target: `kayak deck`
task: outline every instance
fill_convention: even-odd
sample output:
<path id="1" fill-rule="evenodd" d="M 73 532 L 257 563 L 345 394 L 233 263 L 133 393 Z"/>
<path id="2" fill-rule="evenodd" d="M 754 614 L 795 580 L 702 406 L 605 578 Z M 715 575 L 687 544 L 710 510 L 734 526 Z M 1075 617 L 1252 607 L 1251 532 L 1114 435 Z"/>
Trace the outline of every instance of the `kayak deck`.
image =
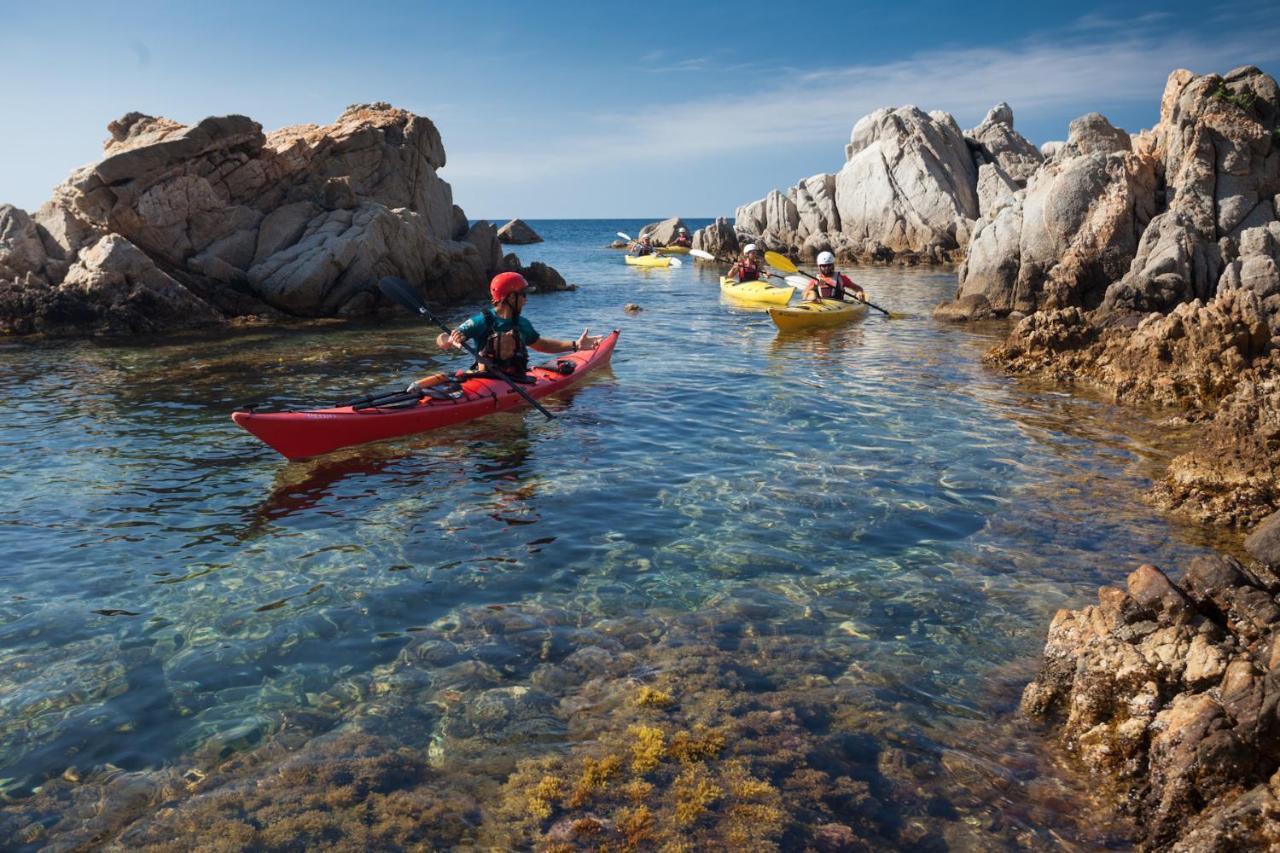
<path id="1" fill-rule="evenodd" d="M 792 285 L 780 286 L 766 281 L 756 280 L 740 282 L 726 276 L 720 279 L 722 293 L 735 300 L 760 305 L 787 305 L 795 289 Z"/>
<path id="2" fill-rule="evenodd" d="M 460 388 L 442 400 L 428 396 L 396 406 L 361 408 L 346 406 L 312 410 L 262 413 L 249 410 L 235 411 L 231 417 L 234 422 L 290 460 L 309 458 L 349 446 L 410 435 L 469 421 L 493 413 L 513 409 L 525 404 L 524 399 L 501 379 L 478 376 L 460 378 Z M 546 364 L 530 366 L 528 377 L 534 382 L 517 384 L 533 399 L 542 398 L 574 385 L 593 370 L 609 362 L 619 335 L 616 329 L 594 349 L 558 355 Z M 561 372 L 561 365 L 571 365 L 571 372 Z"/>
<path id="3" fill-rule="evenodd" d="M 671 259 L 667 257 L 656 255 L 635 256 L 631 255 L 624 256 L 625 262 L 629 265 L 652 267 L 666 267 L 670 265 Z"/>
<path id="4" fill-rule="evenodd" d="M 840 302 L 829 300 L 804 302 L 783 308 L 769 308 L 769 315 L 779 329 L 787 331 L 814 328 L 830 327 L 856 321 L 866 315 L 868 309 L 866 304 Z"/>

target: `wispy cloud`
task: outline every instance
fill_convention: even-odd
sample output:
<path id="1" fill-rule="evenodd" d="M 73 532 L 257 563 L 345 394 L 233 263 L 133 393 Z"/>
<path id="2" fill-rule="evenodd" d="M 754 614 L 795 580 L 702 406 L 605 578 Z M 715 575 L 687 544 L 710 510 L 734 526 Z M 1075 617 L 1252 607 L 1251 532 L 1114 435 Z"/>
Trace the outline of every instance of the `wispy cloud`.
<path id="1" fill-rule="evenodd" d="M 451 161 L 448 177 L 518 181 L 525 177 L 589 172 L 605 164 L 656 165 L 678 159 L 694 160 L 753 149 L 768 149 L 844 137 L 857 119 L 879 107 L 913 104 L 927 110 L 941 109 L 976 123 L 991 105 L 1005 100 L 1024 114 L 1087 104 L 1092 108 L 1138 102 L 1157 104 L 1169 72 L 1183 66 L 1199 73 L 1222 72 L 1246 62 L 1263 64 L 1280 60 L 1280 27 L 1256 28 L 1243 32 L 1220 31 L 1210 40 L 1197 33 L 1169 33 L 1130 24 L 1129 29 L 1118 29 L 1099 39 L 1097 29 L 1085 36 L 1037 37 L 1009 47 L 983 47 L 937 51 L 882 65 L 854 65 L 778 75 L 774 85 L 745 94 L 654 105 L 641 111 L 602 113 L 586 126 L 566 127 L 564 137 L 543 140 L 543 147 L 512 152 L 485 151 L 473 146 Z M 745 120 L 754 125 L 751 133 L 734 132 Z"/>

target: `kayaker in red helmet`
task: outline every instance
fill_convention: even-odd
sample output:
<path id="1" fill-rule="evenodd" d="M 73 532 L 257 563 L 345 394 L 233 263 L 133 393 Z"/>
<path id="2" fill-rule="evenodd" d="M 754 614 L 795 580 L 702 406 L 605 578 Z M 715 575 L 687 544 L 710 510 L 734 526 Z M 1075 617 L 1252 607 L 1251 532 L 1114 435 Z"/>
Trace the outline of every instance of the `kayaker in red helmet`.
<path id="1" fill-rule="evenodd" d="M 504 272 L 494 276 L 490 283 L 492 306 L 462 323 L 449 335 L 442 333 L 436 337 L 436 343 L 442 349 L 461 348 L 462 341 L 469 341 L 475 349 L 511 377 L 523 377 L 528 369 L 528 348 L 545 354 L 595 348 L 603 338 L 589 335 L 589 328 L 574 342 L 540 336 L 528 319 L 522 315 L 528 284 L 523 276 L 514 272 Z M 428 380 L 419 380 L 414 386 L 424 387 Z M 475 365 L 472 370 L 479 370 L 482 365 Z"/>
<path id="2" fill-rule="evenodd" d="M 819 276 L 807 286 L 802 297 L 804 301 L 817 301 L 821 299 L 832 299 L 843 301 L 846 294 L 851 295 L 859 301 L 865 301 L 865 291 L 849 277 L 835 271 L 835 256 L 829 251 L 822 251 L 817 258 Z"/>
<path id="3" fill-rule="evenodd" d="M 743 257 L 734 264 L 728 272 L 728 276 L 736 279 L 740 282 L 763 280 L 767 277 L 763 265 L 763 254 L 755 244 L 747 244 L 743 250 Z"/>
<path id="4" fill-rule="evenodd" d="M 680 227 L 675 236 L 672 245 L 679 247 L 691 247 L 691 239 L 686 227 Z"/>

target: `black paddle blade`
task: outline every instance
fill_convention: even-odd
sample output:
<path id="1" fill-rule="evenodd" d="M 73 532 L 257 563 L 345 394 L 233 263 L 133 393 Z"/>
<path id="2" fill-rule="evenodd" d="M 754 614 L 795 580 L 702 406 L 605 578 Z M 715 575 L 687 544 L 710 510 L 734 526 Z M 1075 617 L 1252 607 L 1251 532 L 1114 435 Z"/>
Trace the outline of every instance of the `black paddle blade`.
<path id="1" fill-rule="evenodd" d="M 382 278 L 379 282 L 379 287 L 383 294 L 402 305 L 415 314 L 426 314 L 426 307 L 422 300 L 408 283 L 400 278 L 388 276 Z"/>

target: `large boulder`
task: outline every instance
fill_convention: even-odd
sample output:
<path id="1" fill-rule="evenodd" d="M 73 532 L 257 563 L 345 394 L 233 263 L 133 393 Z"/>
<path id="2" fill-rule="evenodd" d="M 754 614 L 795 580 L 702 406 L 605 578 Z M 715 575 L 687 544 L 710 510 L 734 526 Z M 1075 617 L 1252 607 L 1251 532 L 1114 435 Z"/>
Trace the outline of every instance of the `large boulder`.
<path id="1" fill-rule="evenodd" d="M 8 208 L 0 213 L 0 324 L 13 331 L 122 334 L 219 322 L 237 315 L 347 316 L 377 311 L 383 302 L 371 285 L 381 276 L 394 275 L 413 281 L 439 298 L 458 299 L 482 294 L 489 277 L 501 267 L 501 250 L 493 226 L 471 227 L 437 172 L 446 162 L 440 135 L 429 119 L 380 103 L 349 107 L 331 126 L 300 125 L 264 134 L 259 124 L 243 116 L 212 117 L 190 126 L 133 112 L 110 124 L 103 160 L 77 170 L 32 218 Z M 134 252 L 152 261 L 156 274 L 142 268 Z M 75 270 L 73 291 L 59 290 Z"/>
<path id="2" fill-rule="evenodd" d="M 524 245 L 542 242 L 542 238 L 529 226 L 522 220 L 517 218 L 509 221 L 498 229 L 497 234 L 499 242 L 506 244 Z"/>
<path id="3" fill-rule="evenodd" d="M 674 242 L 678 229 L 688 227 L 682 219 L 676 216 L 658 222 L 645 225 L 639 233 L 639 237 L 648 237 L 655 245 L 664 246 Z"/>
<path id="4" fill-rule="evenodd" d="M 797 216 L 796 239 L 803 241 L 814 235 L 840 232 L 840 221 L 836 201 L 836 184 L 835 175 L 826 173 L 812 176 L 800 182 L 789 191 L 789 196 L 795 206 Z"/>
<path id="5" fill-rule="evenodd" d="M 976 166 L 961 130 L 950 115 L 940 112 L 926 113 L 912 106 L 895 109 L 879 109 L 857 122 L 846 150 L 847 161 L 836 177 L 836 199 L 841 231 L 858 247 L 859 254 L 907 253 L 936 261 L 959 257 L 968 243 L 972 221 L 979 217 Z"/>

